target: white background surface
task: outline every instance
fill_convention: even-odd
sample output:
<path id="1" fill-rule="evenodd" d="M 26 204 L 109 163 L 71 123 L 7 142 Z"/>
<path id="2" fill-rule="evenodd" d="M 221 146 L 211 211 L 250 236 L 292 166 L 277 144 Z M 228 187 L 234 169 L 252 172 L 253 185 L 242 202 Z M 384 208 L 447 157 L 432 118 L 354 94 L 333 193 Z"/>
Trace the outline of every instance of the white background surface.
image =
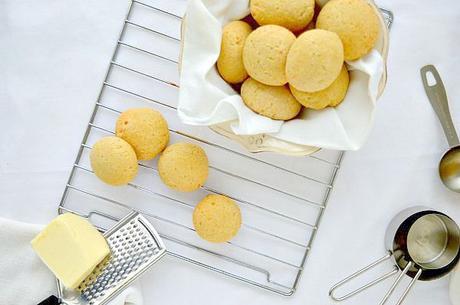
<path id="1" fill-rule="evenodd" d="M 444 81 L 451 104 L 451 111 L 460 129 L 460 88 L 458 84 L 460 33 L 460 1 L 402 1 L 380 0 L 380 5 L 393 11 L 396 19 L 391 32 L 391 46 L 388 66 L 389 80 L 385 94 L 379 101 L 375 126 L 368 142 L 361 150 L 346 155 L 298 291 L 292 298 L 286 298 L 262 291 L 173 259 L 166 258 L 142 279 L 146 304 L 299 304 L 322 305 L 332 303 L 326 294 L 330 286 L 338 280 L 384 252 L 383 239 L 386 226 L 396 212 L 410 205 L 423 204 L 445 211 L 460 222 L 460 195 L 446 191 L 437 177 L 437 163 L 447 146 L 440 126 L 424 94 L 419 75 L 419 67 L 429 63 L 436 65 Z M 127 5 L 127 0 L 73 1 L 24 1 L 2 0 L 0 6 L 0 216 L 33 223 L 45 223 L 55 216 L 57 206 L 116 41 Z M 418 283 L 405 304 L 448 304 L 447 278 L 434 282 Z M 387 283 L 343 304 L 376 304 L 390 283 Z"/>

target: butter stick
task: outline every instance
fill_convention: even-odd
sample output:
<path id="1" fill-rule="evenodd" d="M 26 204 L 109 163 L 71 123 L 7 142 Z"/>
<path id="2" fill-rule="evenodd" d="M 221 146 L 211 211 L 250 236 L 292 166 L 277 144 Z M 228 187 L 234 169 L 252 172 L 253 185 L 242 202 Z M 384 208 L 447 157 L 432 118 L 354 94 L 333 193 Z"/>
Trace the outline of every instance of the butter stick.
<path id="1" fill-rule="evenodd" d="M 86 219 L 71 213 L 65 213 L 52 220 L 31 242 L 32 247 L 41 259 L 54 274 L 63 284 L 66 288 L 75 289 L 89 275 L 102 260 L 110 254 L 110 249 L 105 239 L 99 231 L 93 226 Z"/>

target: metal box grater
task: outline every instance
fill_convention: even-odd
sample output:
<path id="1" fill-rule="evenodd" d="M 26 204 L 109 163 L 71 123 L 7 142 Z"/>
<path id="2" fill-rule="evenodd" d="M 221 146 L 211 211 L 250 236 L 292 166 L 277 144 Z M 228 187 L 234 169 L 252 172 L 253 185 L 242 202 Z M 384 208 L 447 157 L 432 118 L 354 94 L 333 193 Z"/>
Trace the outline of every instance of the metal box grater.
<path id="1" fill-rule="evenodd" d="M 59 212 L 74 212 L 87 217 L 96 225 L 102 228 L 109 228 L 114 219 L 118 219 L 133 209 L 143 214 L 155 227 L 168 248 L 167 254 L 215 272 L 286 296 L 294 293 L 304 267 L 344 153 L 339 151 L 322 150 L 310 156 L 301 158 L 281 156 L 269 153 L 253 154 L 247 152 L 238 145 L 215 133 L 208 128 L 184 125 L 177 118 L 176 112 L 179 83 L 178 63 L 180 54 L 180 28 L 186 1 L 134 0 L 130 4 L 126 18 L 97 101 L 59 206 Z M 98 138 L 113 134 L 115 122 L 120 112 L 133 107 L 151 107 L 161 112 L 168 121 L 172 142 L 185 141 L 200 145 L 206 152 L 211 163 L 208 183 L 198 191 L 190 194 L 178 193 L 166 188 L 159 179 L 155 161 L 140 162 L 139 174 L 135 181 L 124 187 L 115 188 L 103 184 L 92 173 L 89 162 L 89 151 Z M 195 204 L 206 195 L 211 193 L 224 194 L 234 199 L 242 209 L 243 223 L 238 236 L 229 242 L 220 245 L 210 244 L 200 239 L 194 232 L 191 215 Z M 391 12 L 382 10 L 389 26 L 392 21 Z"/>
<path id="2" fill-rule="evenodd" d="M 104 234 L 111 251 L 111 255 L 97 266 L 93 272 L 81 283 L 77 290 L 69 290 L 60 284 L 58 287 L 58 297 L 64 304 L 71 305 L 103 305 L 108 303 L 150 267 L 166 254 L 165 246 L 158 234 L 148 221 L 143 216 L 136 212 L 132 212 L 117 223 L 117 224 Z"/>

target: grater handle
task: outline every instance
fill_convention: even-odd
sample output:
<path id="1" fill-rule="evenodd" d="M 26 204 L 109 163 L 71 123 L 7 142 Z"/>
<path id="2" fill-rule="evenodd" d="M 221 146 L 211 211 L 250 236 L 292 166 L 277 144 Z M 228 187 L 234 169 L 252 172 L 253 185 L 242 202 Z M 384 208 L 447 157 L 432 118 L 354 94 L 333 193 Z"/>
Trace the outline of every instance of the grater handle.
<path id="1" fill-rule="evenodd" d="M 38 305 L 60 305 L 61 303 L 59 298 L 53 295 L 54 296 L 51 296 L 39 303 Z"/>

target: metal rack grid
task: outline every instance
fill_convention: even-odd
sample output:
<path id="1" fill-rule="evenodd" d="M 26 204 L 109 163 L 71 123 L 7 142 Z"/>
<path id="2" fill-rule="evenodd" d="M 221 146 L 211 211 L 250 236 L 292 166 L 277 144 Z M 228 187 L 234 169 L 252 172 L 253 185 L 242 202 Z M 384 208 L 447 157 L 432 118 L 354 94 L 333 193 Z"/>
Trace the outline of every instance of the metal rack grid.
<path id="1" fill-rule="evenodd" d="M 181 14 L 166 7 L 167 1 L 146 2 L 134 0 L 130 3 L 128 12 L 93 112 L 59 205 L 59 213 L 72 212 L 88 218 L 104 231 L 133 209 L 139 211 L 151 221 L 165 242 L 169 255 L 241 281 L 287 296 L 294 293 L 301 275 L 343 156 L 343 152 L 322 150 L 305 158 L 286 157 L 265 153 L 255 155 L 246 152 L 236 144 L 212 132 L 209 128 L 186 126 L 179 121 L 175 113 L 177 104 Z M 159 180 L 155 161 L 141 162 L 138 176 L 135 181 L 124 187 L 109 187 L 96 179 L 89 165 L 89 152 L 93 143 L 102 136 L 113 135 L 115 120 L 120 112 L 131 107 L 152 107 L 161 112 L 170 124 L 171 142 L 186 141 L 199 144 L 207 153 L 210 160 L 210 175 L 206 185 L 193 194 L 178 193 L 164 187 Z M 243 223 L 239 235 L 231 241 L 220 245 L 210 244 L 198 238 L 194 232 L 191 217 L 194 205 L 205 195 L 210 193 L 225 194 L 239 203 L 243 214 Z M 387 21 L 391 24 L 392 14 L 384 11 Z"/>

